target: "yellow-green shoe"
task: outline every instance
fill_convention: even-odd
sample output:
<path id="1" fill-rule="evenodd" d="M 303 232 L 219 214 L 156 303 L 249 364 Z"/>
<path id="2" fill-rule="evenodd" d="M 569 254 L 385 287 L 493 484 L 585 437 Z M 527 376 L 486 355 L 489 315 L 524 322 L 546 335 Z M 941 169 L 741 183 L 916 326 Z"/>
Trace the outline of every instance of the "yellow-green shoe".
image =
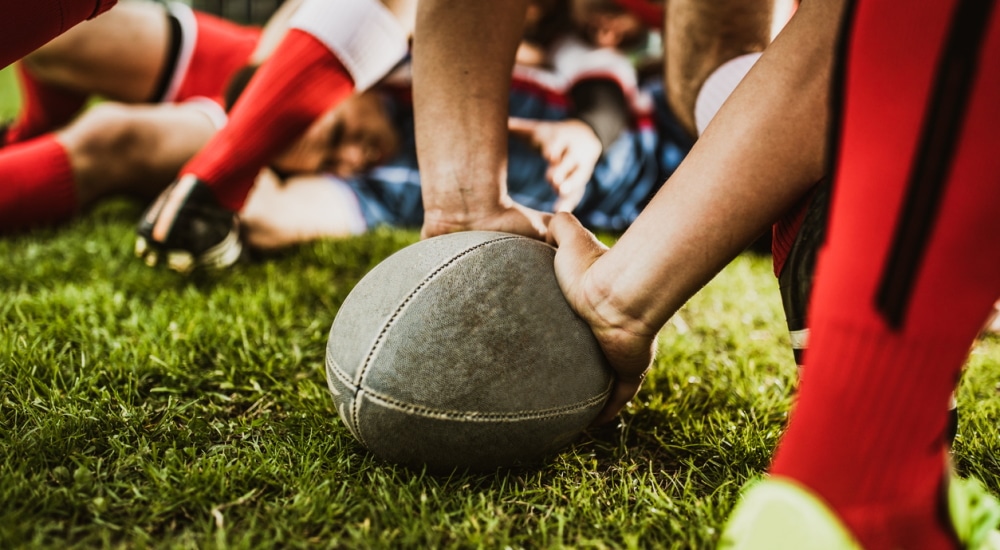
<path id="1" fill-rule="evenodd" d="M 730 518 L 719 543 L 719 548 L 727 550 L 862 550 L 860 546 L 836 515 L 817 497 L 804 487 L 788 479 L 772 477 L 750 482 L 744 487 L 740 501 Z M 951 477 L 948 490 L 949 509 L 955 531 L 964 548 L 975 550 L 1000 550 L 1000 532 L 995 530 L 1000 520 L 1000 503 L 976 480 Z"/>
<path id="2" fill-rule="evenodd" d="M 952 476 L 950 480 L 948 494 L 949 511 L 954 529 L 959 540 L 968 550 L 1000 550 L 1000 532 L 996 529 L 1000 521 L 1000 504 L 978 480 L 970 478 L 962 479 Z"/>

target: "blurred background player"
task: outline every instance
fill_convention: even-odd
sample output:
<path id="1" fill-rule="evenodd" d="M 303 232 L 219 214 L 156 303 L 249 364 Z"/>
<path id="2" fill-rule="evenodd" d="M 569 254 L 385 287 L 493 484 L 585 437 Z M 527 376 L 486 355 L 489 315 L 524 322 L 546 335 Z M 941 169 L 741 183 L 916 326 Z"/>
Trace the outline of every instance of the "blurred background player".
<path id="1" fill-rule="evenodd" d="M 226 23 L 176 4 L 168 11 L 154 3 L 128 2 L 107 18 L 84 25 L 29 56 L 23 66 L 26 106 L 7 136 L 11 144 L 30 138 L 29 143 L 0 152 L 0 171 L 9 183 L 1 201 L 7 231 L 63 219 L 107 193 L 128 193 L 146 196 L 162 188 L 184 162 L 224 119 L 218 95 L 231 74 L 244 81 L 253 73 L 236 69 L 263 56 L 260 45 L 251 60 L 247 53 L 258 41 L 258 31 Z M 594 179 L 596 191 L 587 198 L 587 218 L 595 229 L 622 230 L 637 214 L 654 187 L 683 156 L 684 144 L 658 138 L 672 130 L 651 131 L 666 118 L 648 107 L 656 102 L 637 90 L 634 72 L 625 56 L 585 49 L 557 19 L 567 17 L 552 7 L 528 18 L 525 43 L 537 48 L 541 56 L 518 65 L 513 85 L 515 90 L 513 132 L 527 141 L 515 144 L 520 169 L 512 175 L 523 201 L 550 209 L 573 209 L 581 200 L 600 157 L 605 159 Z M 271 163 L 277 170 L 258 179 L 273 192 L 256 192 L 245 234 L 252 247 L 266 234 L 271 247 L 317 237 L 345 235 L 339 216 L 302 216 L 319 205 L 335 213 L 343 196 L 326 190 L 307 197 L 302 190 L 314 188 L 298 177 L 294 186 L 276 184 L 294 174 L 323 173 L 344 180 L 386 160 L 397 147 L 399 131 L 409 136 L 409 149 L 391 167 L 365 179 L 372 185 L 393 185 L 392 174 L 416 172 L 408 88 L 398 88 L 408 72 L 404 68 L 395 82 L 397 128 L 392 128 L 382 101 L 363 93 L 328 111 Z M 398 214 L 379 217 L 380 222 L 419 227 L 419 177 L 412 175 L 407 193 L 390 194 Z M 66 123 L 89 99 L 93 92 L 113 100 L 98 104 L 57 134 L 32 137 Z M 268 25 L 266 36 L 274 43 L 293 4 L 287 3 Z M 56 157 L 69 159 L 70 170 L 36 170 L 37 163 L 57 168 Z M 53 198 L 63 195 L 73 199 L 62 205 Z M 285 217 L 271 203 L 286 205 Z"/>
<path id="2" fill-rule="evenodd" d="M 8 129 L 0 153 L 0 230 L 7 231 L 64 219 L 102 195 L 126 192 L 150 198 L 162 189 L 176 173 L 177 169 L 226 121 L 221 98 L 228 78 L 247 62 L 258 43 L 260 29 L 239 26 L 203 13 L 196 13 L 183 4 L 171 4 L 169 9 L 151 2 L 125 2 L 105 16 L 77 26 L 28 56 L 19 64 L 23 103 L 18 117 Z M 98 95 L 107 100 L 86 111 L 89 100 Z M 83 116 L 67 127 L 83 111 Z"/>
<path id="3" fill-rule="evenodd" d="M 198 148 L 225 117 L 219 106 L 222 85 L 232 78 L 244 81 L 253 73 L 239 68 L 245 63 L 255 66 L 279 37 L 295 3 L 290 1 L 272 18 L 261 41 L 258 30 L 237 26 L 175 4 L 168 11 L 154 3 L 128 2 L 107 18 L 83 25 L 24 59 L 21 75 L 26 104 L 5 138 L 10 145 L 31 140 L 31 147 L 11 147 L 0 153 L 0 169 L 7 177 L 6 197 L 0 203 L 7 211 L 5 231 L 62 219 L 106 193 L 119 192 L 147 195 L 165 186 L 164 179 L 174 177 L 177 167 Z M 578 202 L 605 142 L 613 142 L 634 117 L 624 95 L 635 96 L 635 79 L 624 57 L 601 55 L 570 66 L 580 74 L 568 76 L 550 71 L 552 44 L 566 38 L 566 15 L 550 8 L 529 19 L 526 44 L 543 48 L 541 57 L 520 66 L 525 75 L 517 78 L 526 117 L 535 111 L 563 112 L 567 103 L 576 103 L 579 119 L 513 121 L 514 130 L 545 151 L 553 166 L 548 178 L 558 194 L 560 182 L 552 178 L 562 173 L 578 187 L 569 209 Z M 330 110 L 274 162 L 280 174 L 326 172 L 345 179 L 387 158 L 395 146 L 394 132 L 378 104 L 360 96 L 343 109 Z M 111 100 L 101 102 L 56 135 L 38 136 L 62 125 L 81 112 L 94 93 Z M 36 170 L 37 165 L 60 167 L 55 157 L 68 157 L 71 170 Z M 604 83 L 608 101 L 589 91 Z M 72 200 L 65 206 L 52 198 L 66 195 Z M 251 57 L 246 53 L 257 43 L 257 52 Z"/>
<path id="4" fill-rule="evenodd" d="M 223 267 L 237 260 L 243 248 L 239 238 L 239 218 L 235 213 L 241 209 L 258 172 L 323 113 L 357 92 L 366 90 L 406 57 L 415 0 L 398 0 L 305 0 L 289 22 L 291 27 L 231 111 L 229 123 L 181 171 L 181 177 L 165 191 L 144 215 L 139 225 L 136 253 L 152 266 L 162 261 L 181 272 L 198 265 Z"/>

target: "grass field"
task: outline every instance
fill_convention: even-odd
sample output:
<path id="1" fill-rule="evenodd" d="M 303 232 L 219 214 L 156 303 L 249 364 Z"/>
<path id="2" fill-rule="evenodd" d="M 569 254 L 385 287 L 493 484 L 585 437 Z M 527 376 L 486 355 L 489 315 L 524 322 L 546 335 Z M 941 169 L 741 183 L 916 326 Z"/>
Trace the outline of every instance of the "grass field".
<path id="1" fill-rule="evenodd" d="M 0 398 L 0 547 L 143 546 L 218 548 L 287 546 L 394 547 L 653 547 L 698 548 L 712 545 L 742 481 L 764 469 L 786 417 L 795 376 L 768 259 L 742 256 L 691 302 L 663 332 L 657 368 L 619 428 L 594 434 L 538 468 L 439 478 L 381 463 L 356 445 L 337 417 L 324 382 L 323 353 L 329 324 L 352 285 L 388 253 L 418 238 L 414 232 L 386 231 L 343 241 L 317 243 L 213 277 L 183 278 L 146 268 L 131 257 L 132 225 L 140 211 L 136 205 L 113 201 L 64 228 L 0 240 Z M 964 415 L 957 451 L 958 466 L 998 489 L 997 375 L 1000 341 L 993 337 L 977 346 L 960 397 Z"/>
<path id="2" fill-rule="evenodd" d="M 384 464 L 358 447 L 338 418 L 324 380 L 323 354 L 330 323 L 350 289 L 364 273 L 393 251 L 418 239 L 415 232 L 385 230 L 354 239 L 316 243 L 245 265 L 219 276 L 186 278 L 145 268 L 130 255 L 139 205 L 111 201 L 65 227 L 0 240 L 0 548 L 124 547 L 217 548 L 281 547 L 406 548 L 704 548 L 713 546 L 742 482 L 765 469 L 786 418 L 796 376 L 768 258 L 741 256 L 686 306 L 663 331 L 656 368 L 620 426 L 595 433 L 538 467 L 486 474 L 436 477 Z M 975 347 L 959 397 L 963 415 L 956 451 L 958 470 L 981 477 L 995 493 L 1000 486 L 998 417 L 1000 413 L 1000 339 L 992 336 Z"/>
<path id="3" fill-rule="evenodd" d="M 0 70 L 0 124 L 13 117 L 17 110 L 19 102 L 19 94 L 14 80 L 15 76 L 12 68 L 7 68 Z"/>

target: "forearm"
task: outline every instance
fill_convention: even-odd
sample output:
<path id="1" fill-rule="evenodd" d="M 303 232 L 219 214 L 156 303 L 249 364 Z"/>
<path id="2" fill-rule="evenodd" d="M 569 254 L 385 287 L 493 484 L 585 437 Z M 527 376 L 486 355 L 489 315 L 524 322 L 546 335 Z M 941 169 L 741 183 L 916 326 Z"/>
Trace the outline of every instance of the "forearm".
<path id="1" fill-rule="evenodd" d="M 806 2 L 790 25 L 766 52 L 723 107 L 681 165 L 619 242 L 594 264 L 590 276 L 592 300 L 612 316 L 641 328 L 659 328 L 674 312 L 763 231 L 823 175 L 826 165 L 826 141 L 829 124 L 829 87 L 842 2 Z"/>
<path id="2" fill-rule="evenodd" d="M 515 52 L 523 29 L 526 0 L 514 0 L 502 2 L 473 2 L 456 5 L 445 0 L 420 0 L 418 7 L 413 49 L 413 90 L 417 150 L 420 161 L 425 218 L 461 229 L 471 221 L 484 216 L 509 202 L 506 191 L 507 125 L 510 80 Z"/>

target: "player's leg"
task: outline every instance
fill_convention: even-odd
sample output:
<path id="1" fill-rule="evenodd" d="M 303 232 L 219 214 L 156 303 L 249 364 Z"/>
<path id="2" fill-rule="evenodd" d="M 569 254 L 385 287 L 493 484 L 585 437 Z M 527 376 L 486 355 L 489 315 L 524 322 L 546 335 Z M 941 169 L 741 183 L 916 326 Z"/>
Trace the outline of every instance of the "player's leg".
<path id="1" fill-rule="evenodd" d="M 179 30 L 169 23 L 164 7 L 147 1 L 123 4 L 104 16 L 82 23 L 29 54 L 21 61 L 22 108 L 18 118 L 8 131 L 7 143 L 22 141 L 62 127 L 76 115 L 90 95 L 96 94 L 108 99 L 128 103 L 153 102 L 170 56 L 175 55 L 170 46 L 179 42 Z"/>
<path id="2" fill-rule="evenodd" d="M 722 2 L 702 2 L 698 0 L 671 0 L 665 11 L 665 42 L 664 73 L 668 104 L 689 136 L 696 137 L 695 105 L 702 86 L 710 75 L 726 62 L 743 55 L 763 51 L 770 41 L 776 3 L 769 0 L 726 0 Z M 777 16 L 787 18 L 787 13 Z"/>
<path id="3" fill-rule="evenodd" d="M 70 122 L 81 111 L 90 94 L 47 83 L 37 77 L 25 63 L 17 64 L 18 80 L 22 100 L 18 115 L 4 133 L 0 146 L 22 142 L 59 128 Z"/>
<path id="4" fill-rule="evenodd" d="M 175 177 L 181 166 L 199 150 L 224 123 L 225 114 L 214 100 L 202 99 L 179 104 L 141 105 L 102 104 L 94 107 L 76 124 L 61 132 L 61 139 L 69 145 L 70 159 L 77 176 L 77 186 L 81 204 L 86 205 L 108 194 L 127 194 L 149 199 L 164 189 Z"/>
<path id="5" fill-rule="evenodd" d="M 139 223 L 137 247 L 151 264 L 148 253 L 167 254 L 168 258 L 191 257 L 186 263 L 208 263 L 222 267 L 219 257 L 238 257 L 238 252 L 227 248 L 238 247 L 238 221 L 235 214 L 225 217 L 222 213 L 238 211 L 245 201 L 256 174 L 327 109 L 359 90 L 367 88 L 386 73 L 405 55 L 413 7 L 411 1 L 397 0 L 383 4 L 375 0 L 326 2 L 307 0 L 292 18 L 291 29 L 253 79 L 230 113 L 230 123 L 182 171 L 182 177 L 150 209 Z M 185 228 L 194 222 L 192 215 L 207 208 L 221 213 L 210 230 L 192 232 Z M 192 199 L 201 202 L 203 196 L 205 203 L 186 207 Z"/>
<path id="6" fill-rule="evenodd" d="M 206 101 L 180 105 L 136 106 L 108 103 L 97 105 L 59 134 L 48 134 L 0 150 L 0 212 L 0 233 L 63 221 L 102 197 L 113 194 L 126 194 L 149 200 L 169 184 L 180 168 L 210 137 L 221 124 L 224 114 L 215 102 Z"/>
<path id="7" fill-rule="evenodd" d="M 1000 14 L 989 2 L 958 0 L 936 4 L 934 10 L 908 10 L 897 1 L 858 2 L 849 34 L 840 147 L 829 239 L 820 257 L 810 321 L 812 332 L 797 404 L 771 469 L 772 477 L 749 492 L 723 540 L 738 548 L 757 537 L 756 544 L 766 546 L 769 535 L 788 544 L 793 531 L 814 539 L 821 534 L 807 531 L 809 522 L 848 544 L 852 538 L 866 548 L 948 548 L 971 533 L 969 519 L 985 511 L 985 520 L 995 523 L 1000 513 L 979 493 L 959 504 L 955 485 L 949 486 L 944 411 L 969 348 L 1000 291 L 1000 235 L 990 229 L 1000 202 L 995 124 L 1000 123 L 1000 110 L 994 100 L 1000 92 Z M 956 506 L 969 506 L 974 508 L 956 516 Z"/>
<path id="8" fill-rule="evenodd" d="M 42 0 L 27 2 L 16 0 L 4 0 L 0 5 L 4 15 L 0 20 L 0 68 L 5 67 L 83 20 L 94 17 L 106 11 L 116 4 L 117 0 Z"/>

